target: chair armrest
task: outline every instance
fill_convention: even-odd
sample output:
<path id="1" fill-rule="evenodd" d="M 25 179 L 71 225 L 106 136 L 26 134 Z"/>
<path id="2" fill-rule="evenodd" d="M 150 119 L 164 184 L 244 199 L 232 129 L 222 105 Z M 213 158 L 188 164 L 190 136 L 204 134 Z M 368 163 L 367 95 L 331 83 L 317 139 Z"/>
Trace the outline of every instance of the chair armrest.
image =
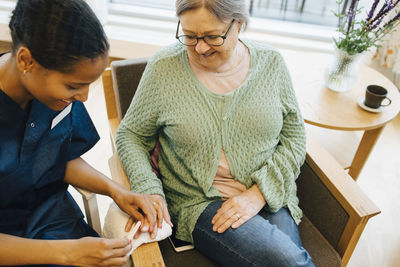
<path id="1" fill-rule="evenodd" d="M 131 257 L 135 267 L 146 267 L 150 266 L 161 267 L 165 267 L 165 265 L 159 246 L 158 242 L 150 242 L 152 243 L 147 243 L 140 246 L 132 253 Z"/>
<path id="2" fill-rule="evenodd" d="M 87 190 L 79 188 L 80 187 L 73 186 L 81 195 L 83 199 L 88 200 L 94 197 L 95 197 L 96 194 Z"/>
<path id="3" fill-rule="evenodd" d="M 81 194 L 84 206 L 87 222 L 100 236 L 101 233 L 101 226 L 98 207 L 97 202 L 96 194 L 92 192 L 74 186 L 75 189 Z"/>
<path id="4" fill-rule="evenodd" d="M 165 265 L 159 246 L 157 242 L 150 242 L 152 243 L 147 243 L 140 246 L 132 253 L 131 257 L 135 267 L 145 267 L 150 266 L 165 267 Z M 128 178 L 125 173 L 119 158 L 118 154 L 115 152 L 111 158 L 109 159 L 109 163 L 111 174 L 112 179 L 130 191 L 130 186 Z"/>
<path id="5" fill-rule="evenodd" d="M 380 213 L 379 209 L 368 197 L 361 189 L 355 181 L 347 174 L 336 160 L 307 132 L 307 148 L 306 163 L 318 177 L 320 181 L 333 196 L 347 214 L 348 218 L 343 230 L 340 235 L 339 240 L 335 248 L 342 258 L 342 262 L 345 267 L 350 258 L 365 226 L 368 220 L 372 217 Z"/>

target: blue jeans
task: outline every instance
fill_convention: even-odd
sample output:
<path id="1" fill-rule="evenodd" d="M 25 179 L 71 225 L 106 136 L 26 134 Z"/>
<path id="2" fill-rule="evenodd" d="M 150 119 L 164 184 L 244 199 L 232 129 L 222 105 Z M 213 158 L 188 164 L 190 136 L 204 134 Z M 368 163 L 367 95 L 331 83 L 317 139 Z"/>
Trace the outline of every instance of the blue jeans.
<path id="1" fill-rule="evenodd" d="M 210 204 L 204 211 L 199 218 L 195 226 L 193 233 L 194 244 L 197 250 L 198 250 L 221 265 L 230 267 L 237 266 L 261 266 L 276 267 L 314 266 L 310 256 L 307 251 L 303 248 L 298 229 L 288 210 L 284 207 L 275 213 L 270 213 L 262 209 L 259 213 L 237 229 L 228 228 L 222 235 L 213 231 L 211 221 L 217 211 L 222 206 L 222 201 L 217 201 Z"/>

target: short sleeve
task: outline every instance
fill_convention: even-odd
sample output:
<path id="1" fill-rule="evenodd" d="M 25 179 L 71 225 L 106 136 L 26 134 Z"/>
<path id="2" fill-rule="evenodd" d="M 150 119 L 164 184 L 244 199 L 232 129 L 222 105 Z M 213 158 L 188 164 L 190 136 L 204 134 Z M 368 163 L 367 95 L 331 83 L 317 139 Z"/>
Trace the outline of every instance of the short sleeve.
<path id="1" fill-rule="evenodd" d="M 68 161 L 78 158 L 89 150 L 98 142 L 100 138 L 94 125 L 85 107 L 82 102 L 74 101 L 71 114 L 72 118 L 72 129 L 71 142 L 69 151 L 68 156 Z"/>

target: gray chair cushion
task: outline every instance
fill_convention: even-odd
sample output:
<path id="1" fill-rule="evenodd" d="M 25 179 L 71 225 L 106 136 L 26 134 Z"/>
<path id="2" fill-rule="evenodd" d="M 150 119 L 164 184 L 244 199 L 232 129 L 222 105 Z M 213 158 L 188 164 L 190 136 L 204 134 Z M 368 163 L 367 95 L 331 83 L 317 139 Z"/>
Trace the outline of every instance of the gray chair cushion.
<path id="1" fill-rule="evenodd" d="M 312 258 L 315 265 L 323 267 L 331 267 L 342 266 L 341 262 L 341 258 L 336 251 L 322 235 L 310 221 L 306 216 L 303 216 L 302 221 L 299 226 L 300 233 L 304 248 L 308 251 Z"/>

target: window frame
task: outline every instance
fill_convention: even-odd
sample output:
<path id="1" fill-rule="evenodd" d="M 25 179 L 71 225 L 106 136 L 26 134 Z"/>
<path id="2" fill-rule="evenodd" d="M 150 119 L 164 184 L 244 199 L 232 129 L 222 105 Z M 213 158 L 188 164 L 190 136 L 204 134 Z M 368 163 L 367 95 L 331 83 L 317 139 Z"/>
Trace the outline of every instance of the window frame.
<path id="1" fill-rule="evenodd" d="M 333 36 L 336 35 L 336 28 L 332 27 L 299 23 L 286 21 L 281 21 L 256 17 L 251 17 L 250 22 L 245 32 L 241 32 L 241 37 L 257 40 L 271 45 L 275 47 L 318 52 L 331 53 L 335 50 L 332 43 Z M 170 34 L 172 38 L 164 37 L 165 42 L 161 42 L 161 46 L 169 43 L 175 39 L 174 35 L 178 21 L 174 11 L 170 10 L 115 3 L 108 2 L 108 20 L 107 24 L 111 29 L 114 26 L 121 26 L 146 29 L 157 32 L 161 35 Z M 157 42 L 151 44 L 157 44 Z"/>

